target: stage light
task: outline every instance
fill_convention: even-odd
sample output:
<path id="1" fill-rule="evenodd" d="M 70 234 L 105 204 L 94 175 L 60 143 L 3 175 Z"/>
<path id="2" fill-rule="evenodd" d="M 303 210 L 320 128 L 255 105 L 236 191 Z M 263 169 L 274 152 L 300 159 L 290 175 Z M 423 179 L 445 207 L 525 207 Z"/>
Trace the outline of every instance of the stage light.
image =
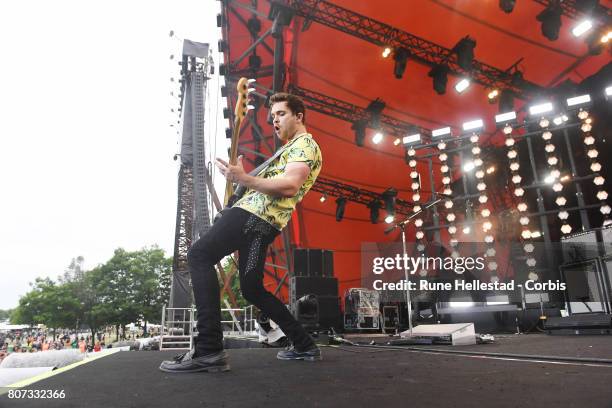
<path id="1" fill-rule="evenodd" d="M 553 119 L 553 123 L 558 126 L 562 124 L 563 122 L 563 118 L 562 116 L 558 116 Z"/>
<path id="2" fill-rule="evenodd" d="M 548 158 L 547 162 L 550 166 L 554 166 L 558 164 L 558 158 L 554 156 L 552 156 Z"/>
<path id="3" fill-rule="evenodd" d="M 530 231 L 528 230 L 523 230 L 521 233 L 521 235 L 523 239 L 527 239 L 532 238 L 532 235 Z"/>
<path id="4" fill-rule="evenodd" d="M 575 37 L 579 37 L 591 29 L 593 26 L 592 22 L 589 20 L 584 20 L 578 24 L 572 29 L 572 33 Z"/>
<path id="5" fill-rule="evenodd" d="M 570 176 L 568 175 L 564 175 L 564 176 L 560 178 L 561 183 L 562 182 L 565 182 L 569 180 L 570 180 Z"/>
<path id="6" fill-rule="evenodd" d="M 339 222 L 343 219 L 346 205 L 346 198 L 342 197 L 340 197 L 335 200 L 336 202 L 336 221 Z"/>
<path id="7" fill-rule="evenodd" d="M 523 246 L 525 247 L 523 249 L 526 251 L 524 252 L 531 253 L 535 250 L 535 249 L 534 245 L 530 243 L 527 244 Z M 533 233 L 532 236 L 533 238 Z"/>
<path id="8" fill-rule="evenodd" d="M 375 144 L 379 144 L 383 139 L 383 135 L 381 132 L 376 132 L 372 138 L 372 142 Z"/>
<path id="9" fill-rule="evenodd" d="M 548 102 L 546 103 L 540 104 L 529 107 L 529 111 L 531 115 L 536 115 L 553 111 L 553 107 L 552 103 Z M 548 126 L 548 124 L 546 120 L 545 124 L 547 125 L 543 126 L 541 122 L 540 125 L 542 127 L 544 127 Z"/>
<path id="10" fill-rule="evenodd" d="M 541 31 L 544 36 L 551 41 L 554 41 L 558 39 L 561 23 L 562 7 L 557 3 L 551 3 L 547 8 L 537 15 L 536 19 L 541 22 Z"/>
<path id="11" fill-rule="evenodd" d="M 423 226 L 423 220 L 421 218 L 417 218 L 414 223 L 416 227 L 420 227 L 419 228 Z"/>
<path id="12" fill-rule="evenodd" d="M 483 121 L 480 119 L 476 119 L 478 120 L 475 120 L 463 123 L 463 130 L 466 131 L 480 129 L 482 129 L 484 125 Z"/>
<path id="13" fill-rule="evenodd" d="M 451 134 L 451 129 L 450 127 L 446 127 L 444 128 L 436 129 L 432 131 L 432 137 L 435 138 L 441 137 L 446 135 L 450 136 Z"/>
<path id="14" fill-rule="evenodd" d="M 455 90 L 459 93 L 461 93 L 466 90 L 469 86 L 470 85 L 470 81 L 466 78 L 462 78 L 455 86 Z"/>
<path id="15" fill-rule="evenodd" d="M 394 56 L 395 65 L 394 66 L 394 75 L 396 79 L 401 79 L 406 69 L 407 62 L 409 54 L 408 50 L 404 48 L 400 48 L 395 51 Z"/>
<path id="16" fill-rule="evenodd" d="M 510 121 L 516 120 L 517 117 L 516 112 L 512 111 L 510 112 L 504 113 L 496 115 L 495 118 L 496 123 L 506 123 Z"/>
<path id="17" fill-rule="evenodd" d="M 385 102 L 379 98 L 374 99 L 376 100 L 371 101 L 368 105 L 365 110 L 370 114 L 370 120 L 369 122 L 371 127 L 378 130 L 381 126 L 380 125 L 381 116 L 382 112 L 386 106 Z"/>
<path id="18" fill-rule="evenodd" d="M 592 128 L 592 127 L 590 123 L 583 123 L 581 126 L 581 130 L 584 132 L 589 132 Z"/>
<path id="19" fill-rule="evenodd" d="M 418 179 L 419 175 L 418 172 L 413 170 L 412 172 L 411 170 L 410 177 L 414 179 Z"/>
<path id="20" fill-rule="evenodd" d="M 477 189 L 478 191 L 482 191 L 486 190 L 486 184 L 482 182 L 481 182 L 477 184 Z"/>
<path id="21" fill-rule="evenodd" d="M 520 167 L 519 163 L 515 162 L 511 162 L 509 167 L 511 171 L 518 171 Z"/>
<path id="22" fill-rule="evenodd" d="M 483 224 L 483 229 L 485 232 L 489 231 L 492 227 L 492 223 L 489 221 L 485 221 Z"/>
<path id="23" fill-rule="evenodd" d="M 401 143 L 401 139 L 400 138 L 396 138 L 393 143 L 396 147 L 397 146 Z"/>
<path id="24" fill-rule="evenodd" d="M 472 151 L 471 149 L 473 155 L 479 155 L 481 151 L 480 147 L 476 146 L 472 148 Z"/>
<path id="25" fill-rule="evenodd" d="M 509 150 L 507 154 L 507 157 L 510 159 L 514 159 L 516 158 L 518 154 L 516 150 Z"/>
<path id="26" fill-rule="evenodd" d="M 367 205 L 370 211 L 370 220 L 372 224 L 377 224 L 379 219 L 379 211 L 381 207 L 381 203 L 377 200 L 373 200 Z"/>
<path id="27" fill-rule="evenodd" d="M 519 221 L 521 225 L 525 226 L 529 224 L 530 221 L 528 217 L 526 216 L 522 216 L 524 217 L 521 217 Z"/>
<path id="28" fill-rule="evenodd" d="M 520 197 L 522 197 L 524 194 L 524 189 L 520 187 L 519 187 L 514 190 L 514 192 L 515 196 Z"/>
<path id="29" fill-rule="evenodd" d="M 463 167 L 464 172 L 468 172 L 472 171 L 475 167 L 474 163 L 471 161 L 466 163 L 465 163 Z"/>
<path id="30" fill-rule="evenodd" d="M 488 197 L 486 195 L 483 195 L 479 196 L 478 200 L 481 204 L 485 204 L 488 200 Z"/>
<path id="31" fill-rule="evenodd" d="M 397 189 L 389 188 L 383 192 L 382 197 L 388 217 L 389 215 L 394 216 L 395 214 L 395 209 L 397 193 Z"/>
<path id="32" fill-rule="evenodd" d="M 486 172 L 487 174 L 491 174 L 495 172 L 496 168 L 493 166 L 489 166 L 491 167 L 487 168 Z"/>
<path id="33" fill-rule="evenodd" d="M 483 163 L 482 159 L 478 158 L 477 158 L 475 159 L 474 160 L 474 165 L 477 167 L 479 167 L 483 165 Z"/>
<path id="34" fill-rule="evenodd" d="M 526 264 L 531 267 L 535 267 L 537 263 L 535 258 L 531 257 L 526 260 Z"/>
<path id="35" fill-rule="evenodd" d="M 566 100 L 568 108 L 569 107 L 581 105 L 582 105 L 590 103 L 591 101 L 590 95 L 586 94 L 585 95 L 569 98 Z"/>
<path id="36" fill-rule="evenodd" d="M 562 233 L 567 234 L 571 233 L 572 229 L 572 227 L 568 224 L 564 224 L 563 226 L 562 224 L 561 231 Z"/>
<path id="37" fill-rule="evenodd" d="M 605 178 L 602 176 L 598 176 L 594 178 L 593 181 L 594 184 L 600 186 L 604 184 L 605 182 Z"/>
<path id="38" fill-rule="evenodd" d="M 351 127 L 355 132 L 355 142 L 357 146 L 362 147 L 364 146 L 364 142 L 366 133 L 366 129 L 367 121 L 364 119 L 360 119 L 356 121 L 355 121 Z"/>
<path id="39" fill-rule="evenodd" d="M 597 172 L 601 171 L 602 167 L 600 163 L 598 162 L 593 162 L 590 167 L 591 171 L 593 172 Z"/>
<path id="40" fill-rule="evenodd" d="M 492 257 L 496 255 L 496 251 L 493 247 L 486 249 L 486 254 L 488 257 Z"/>
<path id="41" fill-rule="evenodd" d="M 487 96 L 490 103 L 494 103 L 499 95 L 499 91 L 496 89 L 494 89 L 490 91 Z"/>
<path id="42" fill-rule="evenodd" d="M 447 214 L 447 221 L 452 222 L 454 222 L 456 219 L 456 215 L 454 213 L 451 213 Z"/>
<path id="43" fill-rule="evenodd" d="M 424 238 L 424 232 L 422 231 L 417 231 L 415 235 L 418 240 L 419 238 L 419 240 Z"/>
<path id="44" fill-rule="evenodd" d="M 526 203 L 522 202 L 517 205 L 517 209 L 521 212 L 525 212 L 527 209 L 528 208 Z"/>
<path id="45" fill-rule="evenodd" d="M 549 126 L 550 123 L 548 119 L 544 118 L 542 118 L 539 123 L 539 124 L 541 128 L 545 128 Z"/>
<path id="46" fill-rule="evenodd" d="M 494 242 L 494 237 L 491 235 L 486 235 L 484 239 L 484 240 L 486 243 L 490 243 Z"/>
<path id="47" fill-rule="evenodd" d="M 492 271 L 493 271 L 497 270 L 498 266 L 498 264 L 497 263 L 493 261 L 488 263 L 488 268 Z M 495 277 L 490 278 L 492 279 Z"/>
<path id="48" fill-rule="evenodd" d="M 479 179 L 485 178 L 484 177 L 484 173 L 485 175 L 484 171 L 480 170 L 478 170 L 477 172 L 476 170 L 475 177 Z"/>
<path id="49" fill-rule="evenodd" d="M 445 208 L 450 209 L 452 208 L 454 204 L 452 200 L 446 200 L 444 204 Z"/>
<path id="50" fill-rule="evenodd" d="M 421 142 L 421 135 L 419 134 L 414 134 L 412 135 L 411 135 L 403 137 L 402 141 L 404 145 L 408 146 L 409 145 L 413 145 Z"/>
<path id="51" fill-rule="evenodd" d="M 555 151 L 555 146 L 552 144 L 547 144 L 545 147 L 545 151 L 549 153 L 551 153 Z"/>
<path id="52" fill-rule="evenodd" d="M 474 49 L 476 45 L 476 41 L 468 36 L 467 36 L 462 39 L 454 46 L 453 50 L 457 56 L 457 63 L 463 70 L 468 71 L 472 70 L 472 65 L 474 57 Z"/>
<path id="53" fill-rule="evenodd" d="M 325 194 L 320 197 L 320 202 L 322 203 L 326 201 L 327 197 Z"/>
<path id="54" fill-rule="evenodd" d="M 531 237 L 533 238 L 537 238 L 541 237 L 541 233 L 538 231 L 534 231 L 531 233 Z"/>
<path id="55" fill-rule="evenodd" d="M 587 153 L 588 157 L 592 159 L 597 158 L 599 153 L 598 152 L 596 149 L 589 149 Z"/>
<path id="56" fill-rule="evenodd" d="M 605 215 L 609 215 L 611 212 L 611 207 L 607 204 L 600 207 L 600 212 Z"/>
<path id="57" fill-rule="evenodd" d="M 552 137 L 552 132 L 548 131 L 544 131 L 542 134 L 542 136 L 543 140 L 547 141 L 551 139 Z"/>
<path id="58" fill-rule="evenodd" d="M 606 97 L 612 97 L 612 86 L 608 86 L 610 87 L 605 88 L 605 93 Z"/>
<path id="59" fill-rule="evenodd" d="M 569 217 L 569 213 L 567 211 L 563 210 L 558 213 L 558 217 L 563 220 L 565 220 Z"/>
<path id="60" fill-rule="evenodd" d="M 511 13 L 513 10 L 515 6 L 516 0 L 499 0 L 499 5 L 500 9 L 506 13 Z"/>
<path id="61" fill-rule="evenodd" d="M 555 201 L 556 204 L 561 207 L 562 206 L 564 206 L 567 202 L 566 198 L 562 196 L 558 196 Z"/>
<path id="62" fill-rule="evenodd" d="M 448 66 L 444 65 L 436 65 L 429 71 L 428 76 L 433 79 L 433 88 L 436 93 L 440 95 L 445 94 L 448 80 L 448 74 L 449 70 Z"/>
<path id="63" fill-rule="evenodd" d="M 439 150 L 443 150 L 446 149 L 447 146 L 446 143 L 442 142 L 440 142 L 437 146 Z"/>
<path id="64" fill-rule="evenodd" d="M 382 53 L 383 58 L 387 58 L 391 54 L 392 50 L 390 47 L 385 47 Z"/>
<path id="65" fill-rule="evenodd" d="M 598 192 L 597 195 L 596 195 L 599 200 L 602 201 L 606 200 L 608 197 L 608 193 L 606 191 L 602 190 Z"/>
<path id="66" fill-rule="evenodd" d="M 385 218 L 385 223 L 389 224 L 393 223 L 394 219 L 394 216 L 392 215 L 387 215 Z"/>
<path id="67" fill-rule="evenodd" d="M 471 228 L 468 226 L 467 226 L 463 228 L 462 231 L 465 234 L 469 234 L 471 232 Z"/>
<path id="68" fill-rule="evenodd" d="M 450 234 L 454 234 L 458 231 L 457 230 L 456 226 L 452 225 L 448 227 L 448 231 Z"/>
<path id="69" fill-rule="evenodd" d="M 517 174 L 518 175 L 514 175 L 511 180 L 515 184 L 519 184 L 521 182 L 522 178 L 521 176 Z"/>

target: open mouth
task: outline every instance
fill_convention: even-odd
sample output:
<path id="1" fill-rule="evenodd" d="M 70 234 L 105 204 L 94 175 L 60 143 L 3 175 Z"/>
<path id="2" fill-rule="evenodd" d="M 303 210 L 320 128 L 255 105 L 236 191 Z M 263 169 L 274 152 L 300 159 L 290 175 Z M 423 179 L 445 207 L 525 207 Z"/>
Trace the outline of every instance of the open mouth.
<path id="1" fill-rule="evenodd" d="M 275 131 L 276 133 L 280 133 L 280 127 L 278 126 L 274 126 Z"/>

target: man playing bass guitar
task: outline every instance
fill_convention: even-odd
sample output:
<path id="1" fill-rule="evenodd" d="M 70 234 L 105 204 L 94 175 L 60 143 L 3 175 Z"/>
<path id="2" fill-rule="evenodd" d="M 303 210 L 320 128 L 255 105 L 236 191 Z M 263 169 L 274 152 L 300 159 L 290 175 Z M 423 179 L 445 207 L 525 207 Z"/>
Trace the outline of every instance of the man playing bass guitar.
<path id="1" fill-rule="evenodd" d="M 208 232 L 192 245 L 187 257 L 191 275 L 196 306 L 198 335 L 195 349 L 171 361 L 164 361 L 159 368 L 163 371 L 172 372 L 224 371 L 229 370 L 228 357 L 223 349 L 220 304 L 220 288 L 214 265 L 227 255 L 239 250 L 239 275 L 241 291 L 245 299 L 254 305 L 275 322 L 292 342 L 293 346 L 276 354 L 279 359 L 316 361 L 321 359 L 321 352 L 309 335 L 279 299 L 265 289 L 263 285 L 263 270 L 268 247 L 289 221 L 293 210 L 313 185 L 322 167 L 322 156 L 318 145 L 307 131 L 305 125 L 305 106 L 299 97 L 285 93 L 278 93 L 270 97 L 270 106 L 275 135 L 285 143 L 280 154 L 255 176 L 245 172 L 240 155 L 235 165 L 217 158 L 215 164 L 227 180 L 237 183 L 246 189 L 244 193 L 212 226 Z"/>

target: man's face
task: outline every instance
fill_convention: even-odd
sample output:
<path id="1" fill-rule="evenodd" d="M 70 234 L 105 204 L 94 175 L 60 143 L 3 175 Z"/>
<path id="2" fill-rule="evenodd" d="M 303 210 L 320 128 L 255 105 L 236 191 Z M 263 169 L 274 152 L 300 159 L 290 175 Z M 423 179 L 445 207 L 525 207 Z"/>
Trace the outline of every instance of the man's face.
<path id="1" fill-rule="evenodd" d="M 280 140 L 285 141 L 294 136 L 298 126 L 301 124 L 301 114 L 298 116 L 294 115 L 288 107 L 286 102 L 275 102 L 271 108 L 271 116 L 272 116 L 275 133 Z"/>

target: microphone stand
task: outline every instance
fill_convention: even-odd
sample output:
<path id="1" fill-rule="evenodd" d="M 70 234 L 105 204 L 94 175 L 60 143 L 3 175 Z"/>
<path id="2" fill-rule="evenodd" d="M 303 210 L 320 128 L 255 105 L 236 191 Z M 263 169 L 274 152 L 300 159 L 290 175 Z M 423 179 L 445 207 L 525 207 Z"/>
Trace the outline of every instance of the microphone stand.
<path id="1" fill-rule="evenodd" d="M 406 227 L 414 218 L 433 206 L 441 202 L 444 198 L 438 198 L 424 207 L 419 211 L 411 215 L 404 220 L 395 224 L 386 230 L 384 234 L 388 234 L 396 228 L 400 228 L 401 232 L 404 264 L 404 271 L 406 284 L 405 291 L 408 313 L 409 335 L 412 336 L 413 327 L 412 318 L 412 310 L 408 271 L 406 259 L 407 259 L 407 253 L 406 232 L 405 234 Z"/>

